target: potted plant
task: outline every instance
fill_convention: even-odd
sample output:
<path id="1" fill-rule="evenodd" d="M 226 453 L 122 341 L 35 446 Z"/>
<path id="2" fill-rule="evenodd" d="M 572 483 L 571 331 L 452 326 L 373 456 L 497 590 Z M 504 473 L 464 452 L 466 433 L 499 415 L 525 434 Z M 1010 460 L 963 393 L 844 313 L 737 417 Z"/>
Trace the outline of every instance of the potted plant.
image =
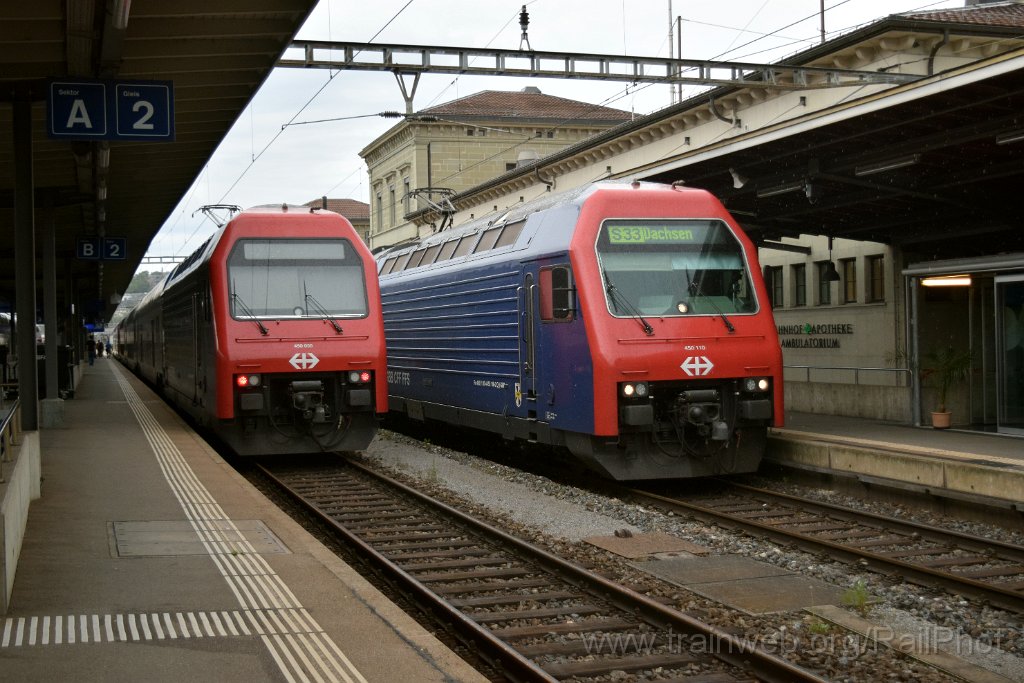
<path id="1" fill-rule="evenodd" d="M 950 388 L 966 380 L 972 368 L 972 355 L 969 349 L 965 350 L 955 348 L 950 346 L 932 348 L 922 356 L 922 379 L 933 378 L 937 391 L 937 403 L 936 410 L 932 412 L 932 423 L 934 428 L 948 428 L 951 424 L 951 412 L 948 408 L 947 399 Z"/>

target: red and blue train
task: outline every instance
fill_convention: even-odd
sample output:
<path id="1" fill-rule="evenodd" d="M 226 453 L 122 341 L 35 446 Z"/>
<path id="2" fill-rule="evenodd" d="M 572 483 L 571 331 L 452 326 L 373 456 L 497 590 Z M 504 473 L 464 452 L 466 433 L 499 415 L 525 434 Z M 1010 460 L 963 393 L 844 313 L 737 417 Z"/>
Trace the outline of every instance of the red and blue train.
<path id="1" fill-rule="evenodd" d="M 377 254 L 387 347 L 389 410 L 412 419 L 484 430 L 509 439 L 547 444 L 562 449 L 605 476 L 620 480 L 683 478 L 756 471 L 764 451 L 769 427 L 783 423 L 782 354 L 755 247 L 717 199 L 705 191 L 650 183 L 605 181 L 522 204 L 501 215 L 486 217 Z"/>
<path id="2" fill-rule="evenodd" d="M 255 208 L 238 213 L 155 287 L 115 329 L 116 354 L 122 362 L 158 389 L 166 399 L 223 440 L 239 455 L 269 455 L 363 449 L 369 445 L 387 408 L 386 362 L 377 273 L 373 257 L 348 221 L 336 213 L 304 207 Z"/>

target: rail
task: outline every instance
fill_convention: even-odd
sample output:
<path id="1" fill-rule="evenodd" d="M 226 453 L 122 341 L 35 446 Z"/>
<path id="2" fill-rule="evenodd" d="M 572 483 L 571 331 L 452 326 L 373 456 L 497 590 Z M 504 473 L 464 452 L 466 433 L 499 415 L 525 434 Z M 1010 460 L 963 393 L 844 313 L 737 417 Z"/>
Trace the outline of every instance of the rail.
<path id="1" fill-rule="evenodd" d="M 804 382 L 813 383 L 812 371 L 819 371 L 840 372 L 844 371 L 853 373 L 853 385 L 861 385 L 860 378 L 860 373 L 864 372 L 885 373 L 890 373 L 898 377 L 900 383 L 884 384 L 879 386 L 896 386 L 907 387 L 911 386 L 912 370 L 907 368 L 869 367 L 839 366 L 783 365 L 784 370 L 802 370 L 806 371 Z M 826 381 L 835 382 L 834 378 Z"/>
<path id="2" fill-rule="evenodd" d="M 20 401 L 17 399 L 5 408 L 0 428 L 0 483 L 6 482 L 4 471 L 5 464 L 13 460 L 14 446 L 18 444 L 20 432 Z"/>

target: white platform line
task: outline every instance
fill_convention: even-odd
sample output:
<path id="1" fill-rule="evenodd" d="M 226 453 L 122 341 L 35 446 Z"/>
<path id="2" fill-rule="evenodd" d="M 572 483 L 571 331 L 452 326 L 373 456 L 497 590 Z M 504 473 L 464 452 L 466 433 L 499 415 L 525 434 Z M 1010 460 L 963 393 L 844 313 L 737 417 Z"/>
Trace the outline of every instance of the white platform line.
<path id="1" fill-rule="evenodd" d="M 302 666 L 285 650 L 283 659 L 275 648 L 282 643 L 280 636 L 262 638 L 287 680 L 309 681 L 306 670 L 318 681 L 322 680 L 315 669 L 343 671 L 344 680 L 365 681 L 341 650 L 323 631 L 267 562 L 248 541 L 228 541 L 224 531 L 230 531 L 243 539 L 236 526 L 205 487 L 150 410 L 140 399 L 120 369 L 112 364 L 112 369 L 172 491 L 225 581 L 258 632 L 263 633 L 259 621 L 272 633 L 288 633 L 289 629 L 277 616 L 276 610 L 291 608 L 308 618 L 309 632 L 317 634 L 317 645 L 308 638 L 290 639 Z M 189 613 L 194 637 L 203 637 L 193 614 Z M 200 612 L 209 638 L 215 635 L 205 614 Z M 177 617 L 184 638 L 189 636 L 180 612 Z M 215 614 L 213 620 L 221 634 L 226 634 Z M 253 619 L 251 609 L 257 606 L 264 608 L 256 613 L 259 619 Z M 165 621 L 172 638 L 174 631 L 166 614 Z M 210 525 L 211 520 L 224 521 L 224 526 Z M 118 624 L 124 641 L 123 622 L 119 616 Z M 277 632 L 270 625 L 267 615 L 277 624 Z M 291 618 L 286 618 L 293 629 L 295 625 Z M 246 631 L 243 618 L 237 620 Z M 294 669 L 290 674 L 286 662 Z"/>

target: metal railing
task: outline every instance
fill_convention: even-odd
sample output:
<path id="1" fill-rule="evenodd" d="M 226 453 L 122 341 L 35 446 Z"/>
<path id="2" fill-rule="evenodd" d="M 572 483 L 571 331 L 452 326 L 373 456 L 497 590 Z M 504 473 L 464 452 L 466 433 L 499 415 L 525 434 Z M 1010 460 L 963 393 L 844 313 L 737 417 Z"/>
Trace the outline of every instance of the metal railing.
<path id="1" fill-rule="evenodd" d="M 853 372 L 853 385 L 861 385 L 860 377 L 861 373 L 890 373 L 898 378 L 891 384 L 872 384 L 872 386 L 889 386 L 910 387 L 912 383 L 912 370 L 908 368 L 868 367 L 832 366 L 788 365 L 783 365 L 784 370 L 805 370 L 805 382 L 810 383 L 816 382 L 812 377 L 812 371 L 847 372 Z M 820 381 L 827 382 L 850 384 L 850 382 L 838 382 L 834 378 Z"/>
<path id="2" fill-rule="evenodd" d="M 19 443 L 21 418 L 20 409 L 20 402 L 17 398 L 14 402 L 5 406 L 2 422 L 0 422 L 0 483 L 6 482 L 4 471 L 5 464 L 13 461 L 14 447 Z"/>

